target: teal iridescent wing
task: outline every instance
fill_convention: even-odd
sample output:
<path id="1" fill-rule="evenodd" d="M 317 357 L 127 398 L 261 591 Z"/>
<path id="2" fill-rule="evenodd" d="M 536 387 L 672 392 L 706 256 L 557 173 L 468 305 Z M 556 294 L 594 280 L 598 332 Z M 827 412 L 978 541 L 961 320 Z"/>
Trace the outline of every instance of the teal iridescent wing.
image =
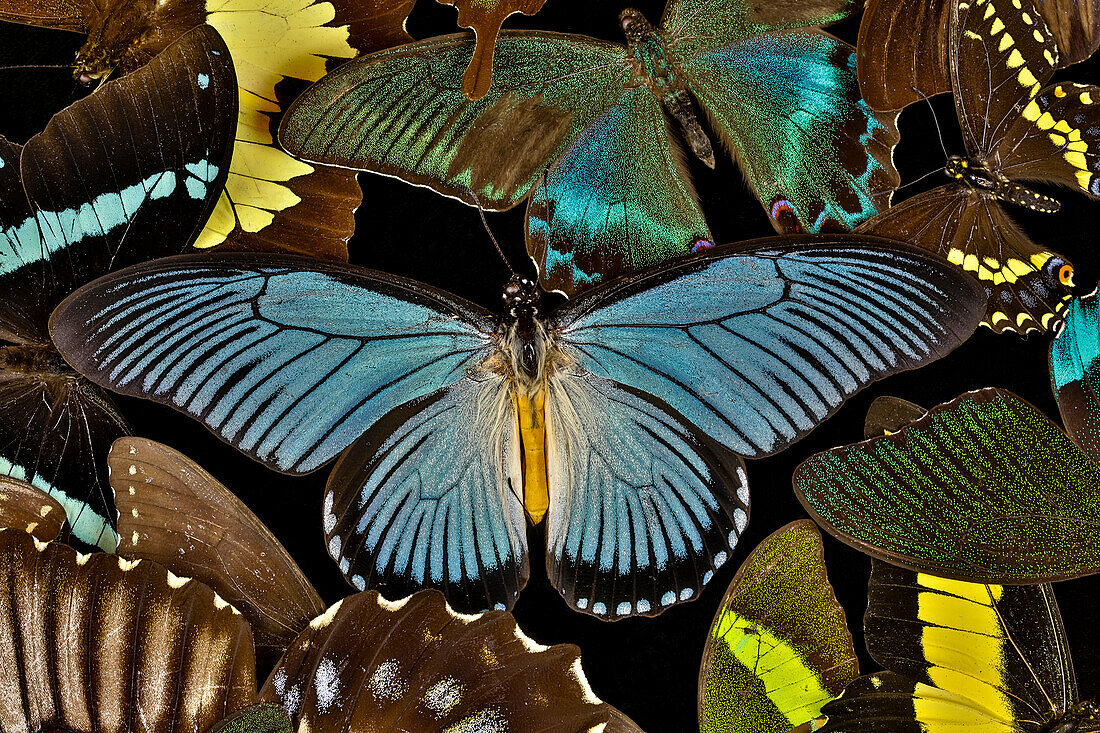
<path id="1" fill-rule="evenodd" d="M 540 272 L 542 287 L 571 295 L 573 291 L 619 273 L 639 270 L 711 245 L 711 237 L 683 163 L 682 152 L 670 131 L 669 122 L 657 98 L 644 86 L 629 89 L 616 105 L 603 114 L 568 148 L 533 192 L 527 215 L 527 247 Z"/>
<path id="2" fill-rule="evenodd" d="M 489 210 L 505 210 L 517 204 L 572 141 L 619 100 L 630 75 L 624 47 L 584 37 L 540 32 L 502 32 L 496 44 L 496 69 L 492 90 L 474 103 L 461 90 L 462 74 L 475 44 L 470 34 L 439 37 L 383 51 L 350 62 L 312 86 L 291 106 L 280 128 L 280 143 L 291 153 L 311 162 L 354 168 L 392 175 Z"/>
<path id="3" fill-rule="evenodd" d="M 855 56 L 850 46 L 817 29 L 806 29 L 764 33 L 698 54 L 683 65 L 689 86 L 708 113 L 779 232 L 849 230 L 887 207 L 900 178 L 893 164 L 892 151 L 899 138 L 894 113 L 874 113 L 859 96 L 855 73 Z"/>
<path id="4" fill-rule="evenodd" d="M 1100 571 L 1100 470 L 1047 417 L 1016 395 L 1000 389 L 987 389 L 959 396 L 896 433 L 818 454 L 800 465 L 792 478 L 796 494 L 816 522 L 837 538 L 873 556 L 913 570 L 971 582 L 1026 584 L 1071 578 Z"/>
<path id="5" fill-rule="evenodd" d="M 1098 310 L 1097 291 L 1090 295 L 1072 300 L 1066 313 L 1065 326 L 1051 343 L 1049 361 L 1051 384 L 1066 430 L 1078 446 L 1095 462 L 1100 462 L 1100 314 Z"/>
<path id="6" fill-rule="evenodd" d="M 759 33 L 803 27 L 826 25 L 841 20 L 858 11 L 861 3 L 856 0 L 774 0 L 770 2 L 755 0 L 670 0 L 662 17 L 661 25 L 684 58 L 703 51 L 718 48 Z"/>

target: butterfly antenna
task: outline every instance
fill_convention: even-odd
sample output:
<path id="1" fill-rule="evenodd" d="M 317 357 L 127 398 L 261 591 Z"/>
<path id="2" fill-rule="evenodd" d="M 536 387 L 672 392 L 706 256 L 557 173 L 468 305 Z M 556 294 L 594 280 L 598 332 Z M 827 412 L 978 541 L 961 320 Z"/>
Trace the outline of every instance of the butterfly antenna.
<path id="1" fill-rule="evenodd" d="M 927 104 L 933 118 L 935 128 L 937 135 L 945 160 L 950 157 L 944 140 L 940 123 L 930 97 L 914 87 L 913 89 L 924 101 Z"/>
<path id="2" fill-rule="evenodd" d="M 471 197 L 476 205 L 484 228 L 487 233 L 490 240 L 504 263 L 510 274 L 514 276 L 517 274 L 511 266 L 508 260 L 490 228 L 483 208 L 477 195 L 472 189 L 468 189 Z"/>
<path id="3" fill-rule="evenodd" d="M 72 68 L 71 65 L 63 64 L 52 65 L 40 64 L 28 64 L 26 65 L 6 65 L 0 66 L 0 71 L 17 70 L 38 70 L 61 69 L 68 69 Z"/>
<path id="4" fill-rule="evenodd" d="M 916 184 L 936 174 L 942 173 L 943 169 L 941 168 L 937 168 L 928 172 L 913 180 L 894 188 L 891 193 L 896 193 Z"/>

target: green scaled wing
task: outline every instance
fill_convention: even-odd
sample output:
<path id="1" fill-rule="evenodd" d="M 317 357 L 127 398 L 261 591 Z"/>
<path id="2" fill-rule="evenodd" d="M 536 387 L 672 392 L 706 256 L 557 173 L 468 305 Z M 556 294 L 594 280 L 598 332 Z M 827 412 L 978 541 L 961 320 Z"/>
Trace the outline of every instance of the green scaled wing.
<path id="1" fill-rule="evenodd" d="M 782 733 L 818 718 L 821 706 L 835 697 L 858 675 L 858 666 L 843 610 L 827 579 L 820 534 L 809 520 L 800 520 L 785 526 L 765 539 L 748 557 L 735 576 L 711 625 L 700 670 L 698 708 L 702 732 L 753 733 Z"/>
<path id="2" fill-rule="evenodd" d="M 475 103 L 464 97 L 461 76 L 475 44 L 469 33 L 429 39 L 355 59 L 313 85 L 295 101 L 282 122 L 279 138 L 284 149 L 310 162 L 368 170 L 397 177 L 490 210 L 506 210 L 520 201 L 569 143 L 618 101 L 631 75 L 625 48 L 577 35 L 503 31 L 496 44 L 496 67 L 492 89 Z"/>
<path id="3" fill-rule="evenodd" d="M 758 34 L 778 30 L 825 25 L 842 20 L 858 12 L 862 3 L 857 0 L 772 0 L 765 2 L 758 0 L 669 0 L 660 23 L 663 29 L 675 42 L 677 48 L 684 58 Z"/>
<path id="4" fill-rule="evenodd" d="M 968 393 L 932 409 L 928 414 L 896 433 L 814 455 L 796 469 L 793 479 L 795 493 L 817 523 L 842 541 L 866 553 L 908 569 L 970 582 L 1031 585 L 1100 572 L 1100 469 L 1046 416 L 1013 393 L 997 388 Z"/>

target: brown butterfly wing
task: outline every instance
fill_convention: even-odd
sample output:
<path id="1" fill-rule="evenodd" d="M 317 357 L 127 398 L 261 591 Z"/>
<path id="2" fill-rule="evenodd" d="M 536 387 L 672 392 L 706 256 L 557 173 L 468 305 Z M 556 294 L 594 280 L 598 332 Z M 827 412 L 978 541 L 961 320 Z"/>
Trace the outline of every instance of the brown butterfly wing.
<path id="1" fill-rule="evenodd" d="M 917 195 L 898 204 L 861 225 L 856 231 L 912 243 L 924 249 L 936 252 L 961 269 L 975 276 L 986 290 L 988 302 L 984 325 L 999 333 L 1007 331 L 1053 330 L 1061 323 L 1071 291 L 1059 281 L 1059 269 L 1068 263 L 1065 259 L 1038 246 L 1019 229 L 991 194 L 956 182 Z"/>
<path id="2" fill-rule="evenodd" d="M 1100 46 L 1100 0 L 1041 0 L 1040 10 L 1050 29 L 1061 53 L 1060 66 L 1064 67 L 1084 61 L 1093 55 Z"/>
<path id="3" fill-rule="evenodd" d="M 501 27 L 506 18 L 515 13 L 534 15 L 541 9 L 546 0 L 491 0 L 487 3 L 482 0 L 436 0 L 442 4 L 455 6 L 458 11 L 457 23 L 461 27 L 474 29 L 476 41 L 472 56 L 462 78 L 462 91 L 469 100 L 477 100 L 484 96 L 491 86 L 495 43 Z"/>
<path id="4" fill-rule="evenodd" d="M 146 732 L 203 731 L 233 711 L 255 701 L 255 665 L 251 635 L 245 619 L 205 585 L 173 575 L 153 562 L 131 562 L 110 554 L 79 555 L 72 548 L 55 543 L 43 544 L 20 530 L 0 529 L 0 658 L 6 661 L 0 689 L 0 731 L 62 730 L 119 733 L 139 729 Z"/>
<path id="5" fill-rule="evenodd" d="M 142 438 L 124 437 L 115 441 L 107 460 L 119 515 L 119 554 L 129 558 L 144 558 L 160 562 L 177 574 L 195 578 L 207 584 L 239 610 L 251 624 L 259 652 L 274 661 L 309 621 L 324 610 L 323 602 L 286 550 L 246 505 L 192 460 L 167 446 Z"/>
<path id="6" fill-rule="evenodd" d="M 323 733 L 346 733 L 370 730 L 417 731 L 471 730 L 522 733 L 541 731 L 587 731 L 609 720 L 609 707 L 594 696 L 580 669 L 579 649 L 571 645 L 540 646 L 522 634 L 509 614 L 496 610 L 470 617 L 454 613 L 437 591 L 428 590 L 391 603 L 372 590 L 349 596 L 320 615 L 292 644 L 259 693 L 260 701 L 281 703 L 290 714 L 295 729 Z"/>
<path id="7" fill-rule="evenodd" d="M 77 32 L 87 32 L 87 18 L 93 7 L 89 0 L 0 0 L 0 20 L 47 28 L 52 28 Z"/>
<path id="8" fill-rule="evenodd" d="M 66 517 L 64 509 L 53 497 L 28 483 L 5 476 L 0 476 L 0 528 L 13 528 L 25 531 L 40 541 L 48 542 L 59 537 L 65 526 Z"/>
<path id="9" fill-rule="evenodd" d="M 860 26 L 857 45 L 857 75 L 862 96 L 871 107 L 877 110 L 899 109 L 927 97 L 950 90 L 948 47 L 948 27 L 950 3 L 942 0 L 867 0 Z"/>

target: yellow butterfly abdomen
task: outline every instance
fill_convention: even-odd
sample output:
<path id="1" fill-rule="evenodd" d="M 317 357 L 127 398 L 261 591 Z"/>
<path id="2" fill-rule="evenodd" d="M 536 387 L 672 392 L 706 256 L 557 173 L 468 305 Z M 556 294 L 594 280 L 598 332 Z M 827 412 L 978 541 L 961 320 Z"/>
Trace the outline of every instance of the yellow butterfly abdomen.
<path id="1" fill-rule="evenodd" d="M 546 394 L 544 390 L 540 390 L 532 396 L 515 392 L 513 397 L 519 422 L 524 461 L 524 473 L 523 498 L 525 510 L 534 525 L 540 523 L 548 511 L 549 497 L 547 475 L 545 406 Z"/>

